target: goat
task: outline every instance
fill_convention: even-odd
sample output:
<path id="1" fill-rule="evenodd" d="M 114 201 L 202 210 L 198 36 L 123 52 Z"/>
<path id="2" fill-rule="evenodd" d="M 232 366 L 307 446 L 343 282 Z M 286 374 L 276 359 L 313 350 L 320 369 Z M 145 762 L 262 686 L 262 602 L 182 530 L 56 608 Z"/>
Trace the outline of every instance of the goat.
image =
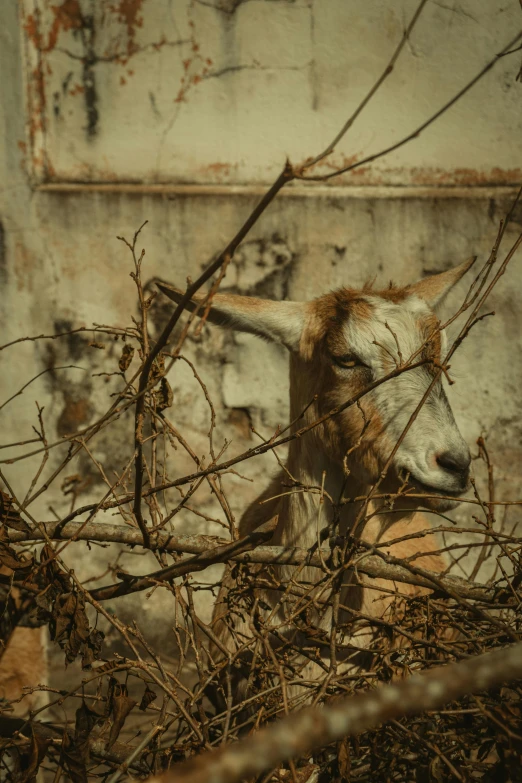
<path id="1" fill-rule="evenodd" d="M 39 690 L 38 685 L 47 685 L 47 658 L 46 627 L 36 628 L 17 625 L 14 629 L 10 627 L 10 618 L 16 616 L 20 598 L 18 588 L 9 588 L 8 594 L 4 596 L 5 586 L 0 586 L 0 606 L 3 623 L 0 646 L 0 715 L 5 711 L 11 717 L 25 717 L 31 711 L 43 706 L 47 701 L 47 694 Z M 0 573 L 12 575 L 10 569 L 0 567 Z"/>
<path id="2" fill-rule="evenodd" d="M 290 417 L 301 426 L 314 422 L 414 356 L 427 363 L 397 375 L 361 397 L 360 401 L 290 442 L 286 466 L 242 515 L 239 531 L 242 537 L 277 514 L 278 524 L 271 543 L 285 547 L 316 547 L 321 531 L 336 521 L 338 535 L 350 534 L 360 513 L 361 502 L 339 503 L 344 493 L 353 499 L 364 497 L 379 478 L 390 454 L 435 375 L 445 348 L 445 337 L 433 310 L 471 266 L 472 260 L 403 288 L 391 287 L 378 291 L 367 285 L 363 290 L 341 289 L 308 302 L 272 301 L 230 294 L 216 294 L 212 299 L 207 321 L 284 345 L 290 351 Z M 470 452 L 457 427 L 439 376 L 432 390 L 405 435 L 380 486 L 380 493 L 396 493 L 406 474 L 410 487 L 429 496 L 421 501 L 402 496 L 400 505 L 385 514 L 375 501 L 370 504 L 361 538 L 369 544 L 380 544 L 410 536 L 383 549 L 398 558 L 416 557 L 415 564 L 441 574 L 448 565 L 424 515 L 418 511 L 420 505 L 433 512 L 452 509 L 469 484 Z M 394 593 L 412 597 L 427 591 L 378 579 L 344 580 L 340 593 L 341 618 L 351 626 L 343 670 L 353 672 L 361 661 L 361 653 L 371 642 L 370 624 L 353 623 L 350 608 L 366 618 L 382 618 L 393 611 Z M 213 627 L 223 648 L 236 658 L 237 650 L 254 638 L 252 615 L 233 604 L 234 575 L 228 566 L 214 612 Z M 293 636 L 286 619 L 296 607 L 281 601 L 281 593 L 269 588 L 255 590 L 257 605 L 276 643 L 290 640 L 294 649 L 304 644 L 294 626 Z M 276 578 L 307 586 L 316 584 L 325 576 L 318 568 L 274 567 Z M 301 656 L 304 662 L 300 672 L 305 689 L 329 668 Z M 322 595 L 326 608 L 315 623 L 323 632 L 332 628 L 332 589 Z M 188 304 L 188 310 L 204 313 L 206 297 L 197 294 Z M 161 283 L 159 288 L 177 303 L 184 293 Z M 307 700 L 300 687 L 292 688 L 292 701 Z M 244 694 L 247 675 L 243 673 L 237 685 Z M 423 532 L 423 536 L 411 539 L 411 534 Z M 321 502 L 325 496 L 334 502 Z"/>

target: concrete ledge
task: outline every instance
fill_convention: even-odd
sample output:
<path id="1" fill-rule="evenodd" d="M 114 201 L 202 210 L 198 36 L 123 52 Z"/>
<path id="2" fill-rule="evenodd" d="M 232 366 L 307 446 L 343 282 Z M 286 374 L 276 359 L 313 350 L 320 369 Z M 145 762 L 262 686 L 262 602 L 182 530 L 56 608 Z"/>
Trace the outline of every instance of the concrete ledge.
<path id="1" fill-rule="evenodd" d="M 374 199 L 446 199 L 450 198 L 471 199 L 489 199 L 510 198 L 515 196 L 519 188 L 515 186 L 498 185 L 470 186 L 331 186 L 319 184 L 290 184 L 279 193 L 278 197 L 295 198 L 320 197 Z M 34 191 L 43 193 L 70 194 L 95 193 L 120 194 L 132 196 L 192 197 L 203 196 L 263 196 L 269 185 L 155 184 L 127 183 L 108 182 L 103 183 L 58 182 L 36 185 Z"/>

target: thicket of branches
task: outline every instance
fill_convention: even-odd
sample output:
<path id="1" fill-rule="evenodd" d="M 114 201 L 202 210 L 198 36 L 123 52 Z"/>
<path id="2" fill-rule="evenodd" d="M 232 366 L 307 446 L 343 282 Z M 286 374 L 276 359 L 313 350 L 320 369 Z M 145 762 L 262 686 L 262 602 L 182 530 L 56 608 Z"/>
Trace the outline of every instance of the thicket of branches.
<path id="1" fill-rule="evenodd" d="M 2 463 L 40 455 L 40 464 L 23 497 L 11 485 L 1 463 L 0 541 L 3 652 L 18 624 L 48 625 L 52 643 L 60 645 L 66 662 L 81 659 L 83 674 L 73 689 L 46 688 L 49 702 L 25 719 L 12 717 L 7 703 L 0 714 L 0 774 L 4 780 L 32 781 L 40 767 L 51 780 L 119 780 L 165 774 L 165 780 L 331 780 L 377 781 L 521 780 L 522 752 L 522 660 L 520 626 L 521 537 L 502 523 L 504 510 L 518 500 L 497 498 L 493 460 L 483 439 L 477 443 L 476 458 L 484 462 L 489 479 L 485 498 L 476 486 L 466 503 L 468 523 L 457 528 L 442 515 L 437 528 L 443 542 L 450 532 L 453 540 L 441 549 L 454 563 L 469 557 L 476 563 L 472 579 L 487 557 L 497 562 L 487 585 L 426 571 L 411 561 L 397 561 L 380 545 L 371 546 L 356 537 L 325 534 L 320 548 L 285 550 L 269 545 L 275 524 L 268 524 L 241 539 L 221 478 L 248 460 L 307 434 L 299 422 L 230 460 L 215 437 L 215 408 L 198 367 L 191 366 L 209 409 L 208 463 L 204 465 L 177 421 L 169 374 L 184 357 L 186 336 L 199 329 L 237 247 L 283 186 L 295 179 L 316 179 L 313 166 L 331 153 L 391 71 L 426 3 L 422 1 L 385 71 L 330 145 L 298 167 L 289 163 L 226 248 L 195 282 L 189 282 L 185 296 L 156 340 L 150 338 L 147 318 L 154 298 L 143 285 L 142 226 L 127 244 L 140 312 L 128 326 L 95 326 L 97 336 L 120 340 L 121 352 L 114 370 L 120 386 L 103 416 L 82 430 L 56 441 L 50 440 L 39 408 L 36 436 L 23 453 Z M 328 634 L 313 619 L 326 609 L 320 595 L 362 574 L 387 578 L 396 597 L 395 610 L 378 620 L 351 609 L 347 628 L 333 623 Z M 157 570 L 138 576 L 112 568 L 112 583 L 95 588 L 77 576 L 64 555 L 80 541 L 149 548 L 157 560 Z M 489 258 L 484 261 L 458 311 L 448 323 L 459 318 L 459 331 L 434 379 L 450 375 L 449 361 L 471 331 L 487 314 L 484 304 L 522 242 L 522 235 L 507 250 L 502 243 L 512 210 L 500 226 Z M 96 502 L 79 507 L 74 498 L 69 515 L 49 523 L 33 516 L 31 505 L 57 482 L 82 454 L 86 453 L 107 486 Z M 239 612 L 250 618 L 252 636 L 231 653 L 196 611 L 195 594 L 204 590 L 212 601 L 219 587 L 200 572 L 214 563 L 230 564 L 235 583 L 229 599 L 230 623 Z M 169 636 L 169 650 L 152 648 L 137 622 L 126 624 L 104 602 L 139 592 L 173 602 L 176 620 Z M 129 410 L 134 418 L 134 445 L 127 463 L 115 479 L 96 456 L 96 438 Z M 174 534 L 173 521 L 180 509 L 198 509 L 198 492 L 208 486 L 221 508 L 222 538 Z M 256 591 L 271 586 L 291 608 L 293 631 L 280 636 L 264 622 Z M 506 54 L 518 48 L 521 32 L 464 88 L 420 127 L 387 149 L 349 167 L 354 169 L 412 140 L 470 89 Z M 341 674 L 335 666 L 336 653 L 357 648 L 352 633 L 359 623 L 371 627 L 372 637 L 358 674 Z M 242 744 L 244 735 L 302 706 L 288 691 L 300 682 L 312 704 L 333 703 L 332 708 L 287 717 L 284 724 Z M 362 525 L 375 508 L 389 509 L 401 502 L 401 493 L 384 497 L 376 484 L 365 498 L 324 499 L 337 511 L 344 502 L 359 502 Z M 169 455 L 173 449 L 185 450 L 195 464 L 191 475 L 173 475 Z M 209 280 L 212 284 L 200 312 L 179 323 L 188 300 Z M 302 679 L 303 658 L 317 662 L 324 672 L 315 683 Z M 234 691 L 234 671 L 245 671 L 250 693 L 241 703 Z M 406 599 L 392 583 L 430 587 L 429 594 Z M 312 564 L 323 572 L 313 586 L 299 581 L 301 566 Z M 107 655 L 103 638 L 108 631 L 122 640 L 117 652 Z M 291 578 L 283 579 L 272 567 L 283 562 L 297 567 Z M 392 375 L 410 371 L 417 357 L 404 357 Z M 213 708 L 207 695 L 213 686 L 222 697 L 223 709 Z M 414 677 L 397 686 L 397 679 L 430 670 L 425 682 Z M 358 403 L 361 394 L 328 413 L 328 417 Z M 46 468 L 65 444 L 65 453 L 50 473 Z M 99 522 L 100 514 L 119 514 L 118 523 Z M 476 656 L 502 647 L 488 663 Z M 318 492 L 321 488 L 292 485 L 291 491 Z M 392 688 L 376 697 L 375 686 L 389 683 Z M 202 754 L 196 766 L 186 768 L 185 761 Z M 60 339 L 64 334 L 19 339 Z M 16 352 L 17 340 L 1 350 Z M 207 762 L 205 752 L 222 749 Z M 456 665 L 432 672 L 448 661 Z"/>

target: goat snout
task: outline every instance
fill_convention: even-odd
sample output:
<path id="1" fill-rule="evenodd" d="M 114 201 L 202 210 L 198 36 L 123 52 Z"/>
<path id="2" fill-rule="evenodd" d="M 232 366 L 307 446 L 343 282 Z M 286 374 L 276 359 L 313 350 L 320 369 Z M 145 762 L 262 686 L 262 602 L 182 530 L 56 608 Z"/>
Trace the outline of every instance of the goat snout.
<path id="1" fill-rule="evenodd" d="M 446 451 L 441 453 L 436 456 L 436 462 L 441 468 L 451 474 L 455 477 L 460 479 L 463 483 L 467 483 L 469 476 L 469 472 L 471 460 L 471 455 L 468 448 L 457 451 Z"/>

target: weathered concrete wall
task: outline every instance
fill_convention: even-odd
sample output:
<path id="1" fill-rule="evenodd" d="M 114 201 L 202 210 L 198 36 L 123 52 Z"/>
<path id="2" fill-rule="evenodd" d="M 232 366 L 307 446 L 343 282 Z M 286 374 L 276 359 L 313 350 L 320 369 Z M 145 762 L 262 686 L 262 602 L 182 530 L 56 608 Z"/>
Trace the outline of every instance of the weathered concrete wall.
<path id="1" fill-rule="evenodd" d="M 286 1 L 81 3 L 70 0 L 59 5 L 25 3 L 22 23 L 14 6 L 6 7 L 0 37 L 2 92 L 0 310 L 1 344 L 23 335 L 52 334 L 95 323 L 125 325 L 138 310 L 129 252 L 115 235 L 129 237 L 148 218 L 139 245 L 146 248 L 143 275 L 149 284 L 156 276 L 182 286 L 188 273 L 194 278 L 234 234 L 259 196 L 247 188 L 225 186 L 269 182 L 288 153 L 296 161 L 324 146 L 386 62 L 415 4 Z M 508 58 L 431 131 L 403 151 L 334 188 L 301 185 L 279 195 L 238 252 L 224 282 L 224 289 L 277 298 L 309 299 L 342 284 L 357 286 L 369 278 L 407 283 L 476 254 L 486 259 L 509 201 L 509 189 L 498 185 L 520 181 L 522 86 L 514 81 L 521 59 Z M 432 2 L 392 81 L 343 146 L 335 161 L 369 152 L 411 130 L 443 102 L 506 43 L 522 20 L 517 1 L 497 6 L 485 0 L 451 7 Z M 495 291 L 490 304 L 497 314 L 478 325 L 455 358 L 451 372 L 458 382 L 449 391 L 458 422 L 471 445 L 485 432 L 496 465 L 498 497 L 519 497 L 522 444 L 519 403 L 521 344 L 518 318 L 522 271 L 518 257 Z M 47 371 L 1 411 L 1 445 L 34 437 L 35 399 L 42 406 L 50 441 L 86 425 L 106 409 L 119 381 L 94 375 L 116 370 L 123 343 L 84 333 L 64 339 L 21 343 L 0 353 L 0 404 L 41 371 Z M 254 444 L 250 423 L 265 434 L 287 421 L 287 363 L 282 349 L 206 326 L 200 338 L 189 338 L 186 355 L 196 362 L 217 408 L 216 445 L 233 438 L 226 454 L 231 456 Z M 208 454 L 209 408 L 188 366 L 177 363 L 170 374 L 175 403 L 169 414 L 199 455 Z M 240 472 L 254 483 L 232 474 L 223 477 L 233 511 L 238 516 L 277 463 L 268 455 L 241 465 Z M 132 421 L 126 415 L 92 442 L 93 453 L 110 470 L 120 470 L 131 454 Z M 81 504 L 99 499 L 104 484 L 88 455 L 68 466 Z M 42 520 L 67 513 L 72 500 L 59 478 L 30 508 Z M 1 466 L 17 491 L 25 494 L 40 457 Z M 175 530 L 221 533 L 221 527 L 185 511 L 175 519 Z M 127 609 L 167 621 L 169 608 L 137 598 Z M 163 325 L 171 306 L 158 297 L 151 311 L 151 335 Z M 92 573 L 92 561 L 107 556 L 78 545 L 84 555 L 76 565 L 80 574 Z M 193 471 L 193 462 L 179 450 L 171 455 L 173 474 Z M 202 488 L 196 509 L 214 518 L 218 513 L 213 497 Z M 62 445 L 53 452 L 41 480 L 50 475 L 68 448 Z M 451 313 L 467 289 L 464 281 L 446 303 L 443 314 Z M 145 560 L 129 556 L 119 564 L 140 572 L 148 570 Z M 520 209 L 506 233 L 506 246 L 522 228 Z M 478 183 L 483 187 L 452 188 L 447 185 Z M 506 521 L 515 522 L 517 510 L 511 508 Z M 21 452 L 1 450 L 0 459 Z M 148 184 L 171 183 L 155 190 Z"/>
<path id="2" fill-rule="evenodd" d="M 418 4 L 416 0 L 388 3 L 381 0 L 213 0 L 120 0 L 116 2 L 23 0 L 24 57 L 29 113 L 28 161 L 38 181 L 223 182 L 248 184 L 273 180 L 287 153 L 296 161 L 316 153 L 332 139 L 385 66 Z M 411 132 L 441 106 L 513 38 L 520 24 L 520 9 L 516 1 L 462 0 L 457 3 L 429 2 L 425 8 L 412 37 L 388 82 L 351 130 L 349 140 L 323 165 L 324 172 L 373 152 Z M 515 63 L 508 58 L 418 143 L 406 147 L 345 180 L 362 184 L 514 183 L 520 179 L 519 155 L 522 131 Z"/>

